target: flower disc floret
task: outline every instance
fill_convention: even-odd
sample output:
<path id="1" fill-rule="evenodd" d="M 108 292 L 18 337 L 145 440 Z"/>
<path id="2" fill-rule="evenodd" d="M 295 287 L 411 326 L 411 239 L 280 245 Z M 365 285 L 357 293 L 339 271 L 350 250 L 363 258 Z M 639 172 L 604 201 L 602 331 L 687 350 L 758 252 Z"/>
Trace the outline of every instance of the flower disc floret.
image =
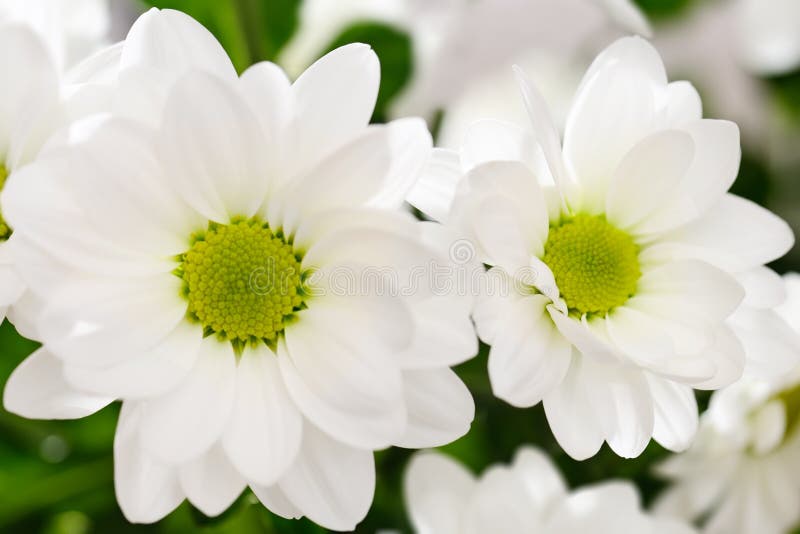
<path id="1" fill-rule="evenodd" d="M 261 340 L 271 344 L 283 330 L 288 321 L 303 305 L 301 259 L 281 235 L 277 235 L 261 220 L 254 218 L 245 220 L 235 220 L 227 225 L 210 222 L 207 231 L 194 236 L 191 248 L 180 258 L 181 264 L 176 273 L 184 280 L 183 293 L 189 304 L 188 315 L 201 324 L 207 334 L 215 334 L 236 344 Z"/>
<path id="2" fill-rule="evenodd" d="M 635 292 L 638 280 L 641 275 L 638 258 L 638 248 L 630 235 L 614 227 L 602 216 L 580 214 L 561 221 L 550 229 L 542 260 L 553 272 L 558 288 L 570 311 L 579 314 L 604 314 L 625 303 Z"/>

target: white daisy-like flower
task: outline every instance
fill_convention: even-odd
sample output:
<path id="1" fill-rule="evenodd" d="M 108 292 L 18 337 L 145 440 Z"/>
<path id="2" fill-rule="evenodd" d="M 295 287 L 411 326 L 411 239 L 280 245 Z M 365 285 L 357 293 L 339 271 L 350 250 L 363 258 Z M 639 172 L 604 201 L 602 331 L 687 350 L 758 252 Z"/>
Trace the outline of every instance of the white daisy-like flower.
<path id="1" fill-rule="evenodd" d="M 3 79 L 0 85 L 0 191 L 13 175 L 36 158 L 59 131 L 77 118 L 102 109 L 103 100 L 94 98 L 97 94 L 86 78 L 90 61 L 83 62 L 63 80 L 46 43 L 30 25 L 12 21 L 0 16 L 0 70 Z M 32 304 L 22 279 L 16 269 L 13 231 L 0 211 L 0 321 L 8 314 L 11 321 L 18 324 L 22 331 L 29 335 L 26 317 Z M 0 15 L 2 10 L 9 5 L 0 2 Z"/>
<path id="2" fill-rule="evenodd" d="M 769 277 L 762 265 L 784 254 L 794 242 L 788 225 L 766 210 L 746 200 L 726 193 L 737 174 L 740 154 L 738 128 L 731 122 L 702 119 L 700 98 L 688 82 L 669 83 L 657 52 L 642 38 L 627 38 L 617 41 L 597 58 L 584 78 L 568 118 L 562 143 L 539 94 L 523 79 L 521 85 L 531 117 L 533 133 L 494 120 L 475 124 L 459 153 L 441 149 L 408 199 L 425 213 L 452 226 L 475 244 L 480 259 L 490 267 L 485 298 L 477 305 L 474 317 L 480 338 L 490 345 L 489 373 L 495 395 L 518 407 L 529 407 L 542 401 L 553 434 L 573 458 L 584 459 L 596 453 L 605 440 L 619 456 L 638 456 L 652 437 L 672 451 L 687 448 L 696 430 L 698 415 L 692 388 L 716 389 L 739 379 L 745 365 L 744 348 L 725 322 L 741 302 L 745 292 L 735 276 Z"/>
<path id="3" fill-rule="evenodd" d="M 588 532 L 603 534 L 635 533 L 640 534 L 692 534 L 695 530 L 679 520 L 651 516 L 642 510 L 637 489 L 631 482 L 609 481 L 570 491 L 560 473 L 547 456 L 534 447 L 521 447 L 510 466 L 492 465 L 478 478 L 453 459 L 436 452 L 420 452 L 413 457 L 406 471 L 404 488 L 405 500 L 412 526 L 417 534 L 480 534 L 490 532 L 500 534 L 582 534 Z"/>
<path id="4" fill-rule="evenodd" d="M 223 49 L 202 26 L 179 12 L 153 10 L 136 22 L 119 54 L 114 105 L 140 110 L 142 122 L 108 114 L 73 125 L 66 145 L 56 147 L 12 177 L 3 191 L 2 208 L 15 231 L 23 276 L 43 303 L 36 326 L 44 345 L 12 373 L 3 396 L 7 410 L 33 418 L 72 418 L 88 415 L 116 399 L 124 400 L 114 445 L 116 498 L 128 520 L 151 523 L 165 516 L 186 498 L 209 516 L 223 512 L 248 485 L 271 511 L 286 517 L 306 516 L 331 530 L 351 530 L 364 517 L 371 503 L 375 480 L 373 451 L 393 445 L 413 448 L 435 446 L 457 439 L 467 431 L 475 411 L 470 393 L 449 367 L 476 354 L 477 343 L 469 316 L 472 299 L 428 285 L 407 286 L 416 270 L 450 266 L 443 228 L 415 220 L 399 206 L 429 154 L 432 140 L 419 118 L 368 127 L 379 85 L 379 63 L 368 45 L 349 45 L 325 56 L 291 84 L 278 66 L 260 62 L 238 77 Z"/>
<path id="5" fill-rule="evenodd" d="M 703 520 L 703 532 L 707 534 L 748 534 L 754 532 L 769 534 L 783 534 L 800 523 L 800 434 L 797 429 L 800 418 L 800 368 L 770 381 L 743 380 L 714 394 L 708 410 L 703 416 L 697 440 L 687 452 L 673 456 L 658 466 L 657 472 L 673 482 L 656 503 L 658 513 Z M 789 298 L 777 311 L 790 322 L 797 333 L 800 301 L 800 274 L 785 275 Z M 800 355 L 800 334 L 795 333 L 795 349 Z"/>
<path id="6" fill-rule="evenodd" d="M 107 37 L 111 24 L 108 0 L 71 0 L 67 2 L 63 0 L 0 0 L 0 22 L 12 22 L 29 26 L 44 40 L 59 70 L 68 69 L 107 44 Z"/>

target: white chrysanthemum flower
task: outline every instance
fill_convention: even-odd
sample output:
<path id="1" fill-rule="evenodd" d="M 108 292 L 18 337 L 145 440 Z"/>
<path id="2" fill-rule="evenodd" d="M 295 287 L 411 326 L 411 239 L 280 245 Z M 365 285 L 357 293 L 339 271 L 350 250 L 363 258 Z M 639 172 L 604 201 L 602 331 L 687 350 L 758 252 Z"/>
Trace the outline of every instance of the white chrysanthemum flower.
<path id="1" fill-rule="evenodd" d="M 45 42 L 29 25 L 7 21 L 0 16 L 0 71 L 3 75 L 0 91 L 0 191 L 11 176 L 37 157 L 45 146 L 60 129 L 82 116 L 103 108 L 102 99 L 95 99 L 96 93 L 83 75 L 90 60 L 77 66 L 66 80 L 62 80 L 54 61 Z M 7 315 L 25 334 L 30 334 L 26 319 L 32 304 L 22 279 L 17 272 L 13 232 L 0 211 L 0 321 Z M 1 2 L 0 7 L 8 7 Z"/>
<path id="2" fill-rule="evenodd" d="M 797 429 L 800 418 L 800 368 L 793 371 L 771 381 L 743 380 L 714 394 L 708 410 L 703 416 L 698 438 L 688 451 L 670 458 L 658 466 L 657 472 L 674 483 L 656 502 L 656 509 L 660 513 L 695 519 L 703 518 L 705 534 L 748 534 L 754 532 L 769 534 L 783 534 L 800 523 L 800 469 L 800 434 Z M 777 310 L 799 333 L 800 275 L 790 274 L 785 276 L 789 299 Z M 800 355 L 800 334 L 795 333 L 795 349 Z"/>
<path id="3" fill-rule="evenodd" d="M 73 418 L 88 415 L 116 399 L 124 400 L 115 440 L 115 482 L 118 501 L 127 518 L 137 522 L 156 522 L 186 498 L 208 515 L 221 514 L 248 485 L 271 511 L 286 517 L 306 516 L 329 529 L 351 530 L 370 507 L 375 483 L 373 451 L 387 446 L 428 447 L 449 442 L 467 432 L 475 410 L 469 391 L 448 367 L 475 355 L 477 344 L 469 316 L 471 299 L 419 282 L 419 269 L 450 266 L 441 226 L 416 221 L 399 206 L 430 151 L 430 136 L 419 118 L 368 127 L 379 85 L 379 63 L 368 45 L 351 45 L 332 52 L 310 67 L 293 85 L 273 63 L 256 64 L 239 77 L 219 44 L 201 25 L 176 11 L 150 11 L 136 23 L 118 54 L 116 105 L 139 110 L 144 122 L 110 115 L 85 120 L 71 129 L 68 145 L 55 148 L 11 178 L 3 193 L 2 207 L 18 238 L 19 271 L 44 303 L 36 323 L 44 345 L 13 372 L 4 391 L 6 409 L 34 418 Z"/>
<path id="4" fill-rule="evenodd" d="M 569 115 L 562 144 L 539 95 L 523 80 L 522 84 L 534 129 L 532 133 L 494 120 L 474 125 L 459 154 L 441 149 L 409 200 L 428 214 L 451 225 L 474 242 L 481 260 L 489 266 L 487 295 L 473 314 L 480 338 L 491 346 L 488 370 L 495 394 L 515 406 L 528 407 L 542 401 L 551 428 L 562 447 L 576 459 L 594 455 L 605 440 L 618 455 L 633 457 L 641 453 L 651 437 L 672 450 L 687 448 L 697 428 L 697 410 L 692 388 L 715 389 L 735 381 L 742 373 L 745 361 L 742 345 L 725 322 L 739 305 L 745 293 L 734 275 L 769 278 L 762 265 L 788 251 L 794 239 L 787 225 L 765 209 L 726 192 L 736 177 L 740 157 L 738 128 L 730 122 L 701 119 L 700 98 L 688 82 L 669 83 L 657 52 L 642 38 L 624 38 L 601 54 L 586 74 Z"/>
<path id="5" fill-rule="evenodd" d="M 35 30 L 45 42 L 59 69 L 63 70 L 74 65 L 106 44 L 110 25 L 110 17 L 108 0 L 71 0 L 67 2 L 63 0 L 0 0 L 0 22 L 11 22 L 24 24 Z"/>
<path id="6" fill-rule="evenodd" d="M 416 534 L 481 534 L 489 532 L 500 534 L 582 534 L 588 532 L 603 534 L 691 534 L 695 530 L 678 520 L 650 516 L 642 510 L 637 489 L 629 482 L 611 481 L 589 486 L 570 492 L 562 476 L 546 455 L 532 447 L 522 447 L 517 452 L 511 466 L 495 465 L 489 468 L 477 479 L 464 467 L 449 457 L 433 452 L 420 452 L 412 458 L 405 475 L 404 495 L 409 515 Z"/>

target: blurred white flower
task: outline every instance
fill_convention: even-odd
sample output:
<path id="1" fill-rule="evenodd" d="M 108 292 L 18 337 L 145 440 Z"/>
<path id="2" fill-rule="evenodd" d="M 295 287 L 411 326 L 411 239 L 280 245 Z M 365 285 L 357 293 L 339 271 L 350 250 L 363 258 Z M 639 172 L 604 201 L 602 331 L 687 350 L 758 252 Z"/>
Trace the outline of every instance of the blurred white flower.
<path id="1" fill-rule="evenodd" d="M 650 30 L 647 21 L 630 0 L 430 0 L 308 0 L 302 4 L 300 28 L 281 54 L 280 61 L 290 73 L 299 71 L 306 66 L 349 24 L 367 21 L 377 21 L 409 31 L 414 49 L 414 71 L 410 83 L 394 106 L 393 114 L 399 116 L 411 114 L 429 117 L 438 109 L 445 109 L 440 142 L 441 146 L 455 146 L 464 134 L 464 126 L 476 118 L 490 118 L 521 120 L 526 114 L 518 99 L 507 96 L 518 91 L 509 67 L 516 62 L 527 65 L 550 102 L 564 107 L 572 95 L 589 57 L 624 31 L 648 35 Z"/>
<path id="2" fill-rule="evenodd" d="M 800 413 L 800 369 L 795 370 L 771 381 L 743 380 L 714 394 L 708 410 L 703 416 L 697 440 L 687 452 L 670 458 L 658 466 L 656 471 L 674 484 L 657 500 L 656 509 L 659 513 L 693 519 L 703 518 L 705 534 L 783 534 L 800 522 L 800 434 L 798 428 Z M 785 275 L 789 298 L 777 311 L 797 329 L 800 303 L 800 276 L 796 274 Z M 800 341 L 795 348 L 800 354 Z"/>
<path id="3" fill-rule="evenodd" d="M 470 393 L 449 367 L 474 355 L 478 347 L 469 316 L 472 299 L 455 293 L 437 296 L 423 285 L 407 295 L 375 287 L 394 274 L 402 284 L 418 266 L 449 266 L 443 227 L 417 221 L 398 208 L 430 152 L 431 136 L 418 118 L 368 127 L 379 85 L 379 63 L 368 45 L 351 45 L 329 53 L 291 84 L 275 64 L 259 62 L 239 77 L 220 44 L 199 24 L 180 12 L 151 10 L 135 23 L 126 42 L 98 60 L 96 74 L 113 88 L 113 114 L 92 117 L 72 126 L 64 142 L 10 178 L 2 197 L 3 212 L 15 229 L 22 274 L 43 303 L 36 327 L 44 345 L 12 373 L 3 396 L 7 410 L 34 419 L 85 417 L 115 399 L 124 400 L 115 440 L 116 495 L 126 518 L 139 523 L 160 520 L 186 498 L 208 515 L 220 514 L 249 485 L 269 510 L 286 517 L 306 516 L 329 529 L 352 530 L 371 505 L 375 479 L 373 450 L 395 445 L 416 448 L 442 445 L 466 433 L 475 412 Z M 317 274 L 352 273 L 348 288 L 334 287 L 335 279 Z M 376 274 L 357 276 L 374 266 Z"/>
<path id="4" fill-rule="evenodd" d="M 800 4 L 795 0 L 724 0 L 713 2 L 697 2 L 682 16 L 657 27 L 654 33 L 653 43 L 662 55 L 669 70 L 678 73 L 690 80 L 697 86 L 715 115 L 738 123 L 748 145 L 766 149 L 770 134 L 777 126 L 774 122 L 767 89 L 756 76 L 781 74 L 800 66 Z"/>
<path id="5" fill-rule="evenodd" d="M 494 394 L 517 407 L 530 407 L 542 401 L 553 434 L 568 454 L 579 460 L 594 455 L 605 440 L 621 457 L 639 456 L 651 437 L 669 449 L 680 450 L 689 446 L 697 428 L 697 409 L 692 388 L 717 389 L 739 379 L 745 366 L 745 350 L 726 322 L 746 294 L 739 278 L 770 276 L 762 265 L 784 254 L 793 245 L 793 233 L 782 220 L 753 203 L 726 192 L 737 176 L 740 154 L 738 128 L 731 122 L 702 119 L 700 97 L 686 81 L 669 83 L 658 53 L 642 38 L 624 38 L 598 56 L 584 78 L 568 118 L 562 143 L 540 95 L 523 79 L 521 83 L 533 130 L 495 121 L 474 123 L 459 153 L 438 149 L 430 166 L 408 198 L 411 203 L 474 241 L 480 260 L 490 266 L 485 296 L 473 313 L 480 338 L 490 345 L 489 372 Z M 765 362 L 776 373 L 788 363 L 782 358 Z"/>
<path id="6" fill-rule="evenodd" d="M 63 70 L 74 65 L 106 44 L 110 25 L 110 18 L 108 0 L 0 0 L 0 22 L 13 22 L 27 24 L 45 41 L 59 69 Z"/>
<path id="7" fill-rule="evenodd" d="M 26 165 L 35 160 L 59 132 L 73 121 L 88 114 L 104 109 L 105 102 L 85 77 L 87 62 L 79 64 L 68 78 L 62 79 L 46 43 L 29 25 L 5 20 L 0 17 L 0 71 L 2 75 L 0 86 L 0 190 Z M 8 314 L 10 320 L 26 335 L 33 337 L 28 318 L 35 305 L 17 269 L 16 238 L 0 212 L 0 321 Z"/>
<path id="8" fill-rule="evenodd" d="M 419 452 L 412 458 L 405 475 L 404 492 L 406 507 L 416 534 L 571 534 L 595 533 L 600 534 L 691 534 L 696 531 L 686 524 L 674 519 L 653 517 L 642 510 L 637 490 L 631 482 L 611 481 L 589 486 L 570 492 L 558 470 L 544 453 L 532 447 L 521 447 L 510 466 L 492 465 L 477 479 L 461 465 L 449 457 L 433 452 Z"/>

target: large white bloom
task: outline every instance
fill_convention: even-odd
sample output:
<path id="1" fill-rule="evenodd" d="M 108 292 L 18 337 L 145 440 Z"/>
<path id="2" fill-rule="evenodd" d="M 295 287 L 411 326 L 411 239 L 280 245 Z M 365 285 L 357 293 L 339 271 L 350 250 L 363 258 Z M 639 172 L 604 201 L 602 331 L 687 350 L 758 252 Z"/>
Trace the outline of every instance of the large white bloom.
<path id="1" fill-rule="evenodd" d="M 726 322 L 746 293 L 735 276 L 765 285 L 774 284 L 774 275 L 761 265 L 784 254 L 793 243 L 792 233 L 783 221 L 753 203 L 726 193 L 737 174 L 740 154 L 738 128 L 731 122 L 702 119 L 699 96 L 687 82 L 669 83 L 657 52 L 641 38 L 624 38 L 602 53 L 587 72 L 569 115 L 562 144 L 540 97 L 524 79 L 522 85 L 534 132 L 496 121 L 474 124 L 459 154 L 442 149 L 409 199 L 426 213 L 457 229 L 474 243 L 482 261 L 489 265 L 487 294 L 473 314 L 480 338 L 491 345 L 488 370 L 495 394 L 515 406 L 528 407 L 542 401 L 554 436 L 569 454 L 578 459 L 594 455 L 605 440 L 620 456 L 638 456 L 652 437 L 674 451 L 688 447 L 697 427 L 697 410 L 692 388 L 715 389 L 733 382 L 744 372 L 744 350 Z M 791 364 L 781 357 L 772 367 Z"/>
<path id="2" fill-rule="evenodd" d="M 744 380 L 714 394 L 709 409 L 703 416 L 697 440 L 687 452 L 670 458 L 658 467 L 658 473 L 674 483 L 659 499 L 656 505 L 658 512 L 694 519 L 704 518 L 704 534 L 748 534 L 754 532 L 769 534 L 783 534 L 800 522 L 800 435 L 798 429 L 800 398 L 800 368 L 770 381 Z M 796 274 L 785 275 L 789 298 L 778 310 L 799 333 L 800 276 Z M 795 349 L 800 355 L 800 335 L 795 334 Z"/>
<path id="3" fill-rule="evenodd" d="M 0 0 L 0 22 L 12 22 L 26 25 L 35 30 L 45 42 L 59 70 L 71 67 L 106 44 L 107 37 L 110 27 L 110 17 L 108 0 Z"/>
<path id="4" fill-rule="evenodd" d="M 375 480 L 373 450 L 390 446 L 429 447 L 449 442 L 467 432 L 475 410 L 469 392 L 448 366 L 471 357 L 478 349 L 469 315 L 470 299 L 455 294 L 438 297 L 425 283 L 406 295 L 409 270 L 448 263 L 442 227 L 418 222 L 398 207 L 430 152 L 430 136 L 419 118 L 368 127 L 379 84 L 379 63 L 367 45 L 350 45 L 324 56 L 291 85 L 280 68 L 267 62 L 254 65 L 239 78 L 220 45 L 203 27 L 179 12 L 153 10 L 138 20 L 124 45 L 111 52 L 119 61 L 103 75 L 114 79 L 113 114 L 86 119 L 72 128 L 66 145 L 54 148 L 9 180 L 2 197 L 3 212 L 14 227 L 22 273 L 43 304 L 36 324 L 44 346 L 17 368 L 8 381 L 3 400 L 8 411 L 35 418 L 73 418 L 88 415 L 116 399 L 124 400 L 115 440 L 115 481 L 118 500 L 126 517 L 135 522 L 156 522 L 186 498 L 208 515 L 220 514 L 248 485 L 273 512 L 288 517 L 306 516 L 330 529 L 350 530 L 364 517 L 371 503 Z M 386 290 L 382 283 L 401 284 L 397 291 Z"/>
<path id="5" fill-rule="evenodd" d="M 510 466 L 492 465 L 477 479 L 461 465 L 449 457 L 433 452 L 420 452 L 412 458 L 405 476 L 404 494 L 409 515 L 416 534 L 481 534 L 489 532 L 499 534 L 582 534 L 588 532 L 603 534 L 691 534 L 695 530 L 678 520 L 650 516 L 642 510 L 636 486 L 628 482 L 611 481 L 589 486 L 570 492 L 562 476 L 546 455 L 532 447 L 521 447 Z"/>

